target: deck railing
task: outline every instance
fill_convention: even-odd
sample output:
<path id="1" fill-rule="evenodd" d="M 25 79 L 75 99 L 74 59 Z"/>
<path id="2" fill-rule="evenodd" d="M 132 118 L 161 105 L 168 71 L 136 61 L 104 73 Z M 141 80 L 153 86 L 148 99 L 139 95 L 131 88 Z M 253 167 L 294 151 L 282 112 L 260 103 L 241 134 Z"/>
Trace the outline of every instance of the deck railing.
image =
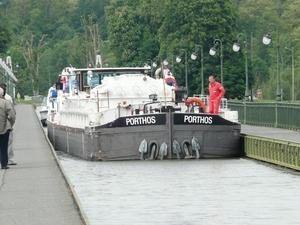
<path id="1" fill-rule="evenodd" d="M 273 127 L 284 128 L 289 129 L 300 130 L 300 103 L 268 102 L 256 102 L 228 101 L 228 107 L 232 110 L 238 111 L 239 117 L 239 121 L 244 124 Z"/>

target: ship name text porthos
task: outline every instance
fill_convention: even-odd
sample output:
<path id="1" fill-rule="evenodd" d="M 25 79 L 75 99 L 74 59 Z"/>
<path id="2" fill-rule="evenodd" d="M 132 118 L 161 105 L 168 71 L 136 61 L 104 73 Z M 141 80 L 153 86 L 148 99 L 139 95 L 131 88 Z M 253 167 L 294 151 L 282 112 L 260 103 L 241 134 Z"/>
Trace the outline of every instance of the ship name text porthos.
<path id="1" fill-rule="evenodd" d="M 144 117 L 138 117 L 130 118 L 126 118 L 126 126 L 130 126 L 143 125 L 149 125 L 156 124 L 156 117 L 154 116 L 146 116 Z"/>

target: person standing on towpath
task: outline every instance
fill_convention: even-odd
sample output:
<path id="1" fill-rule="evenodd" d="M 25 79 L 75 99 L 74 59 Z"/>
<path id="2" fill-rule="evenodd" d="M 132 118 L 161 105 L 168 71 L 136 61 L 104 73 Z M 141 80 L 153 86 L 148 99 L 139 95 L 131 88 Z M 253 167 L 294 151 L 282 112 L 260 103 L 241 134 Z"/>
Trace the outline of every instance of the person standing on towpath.
<path id="1" fill-rule="evenodd" d="M 7 166 L 8 162 L 8 147 L 9 135 L 15 122 L 16 117 L 15 112 L 12 105 L 9 101 L 4 99 L 4 91 L 1 87 L 0 90 L 0 155 L 1 169 L 8 169 L 9 167 Z"/>

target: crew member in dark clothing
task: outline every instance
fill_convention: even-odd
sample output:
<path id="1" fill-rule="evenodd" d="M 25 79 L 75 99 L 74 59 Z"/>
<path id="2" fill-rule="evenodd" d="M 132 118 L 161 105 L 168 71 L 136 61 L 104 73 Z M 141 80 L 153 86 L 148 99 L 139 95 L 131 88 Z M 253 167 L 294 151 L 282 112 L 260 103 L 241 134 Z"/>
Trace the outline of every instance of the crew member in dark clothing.
<path id="1" fill-rule="evenodd" d="M 9 167 L 7 166 L 8 162 L 8 146 L 9 134 L 12 129 L 13 125 L 14 125 L 16 116 L 15 117 L 15 112 L 11 103 L 8 101 L 4 99 L 4 91 L 1 87 L 0 90 L 0 156 L 1 168 L 4 169 L 8 169 Z"/>

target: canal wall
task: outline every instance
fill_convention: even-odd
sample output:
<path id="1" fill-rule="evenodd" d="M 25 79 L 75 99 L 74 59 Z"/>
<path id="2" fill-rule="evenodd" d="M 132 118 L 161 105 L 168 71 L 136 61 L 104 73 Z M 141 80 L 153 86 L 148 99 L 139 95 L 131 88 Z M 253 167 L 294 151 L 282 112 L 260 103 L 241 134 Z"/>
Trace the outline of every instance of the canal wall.
<path id="1" fill-rule="evenodd" d="M 300 171 L 300 132 L 290 130 L 274 128 L 259 127 L 244 125 L 242 125 L 242 144 L 246 157 L 270 163 Z"/>
<path id="2" fill-rule="evenodd" d="M 248 135 L 243 135 L 244 143 L 244 147 L 245 155 L 250 158 L 267 162 L 282 166 L 300 171 L 300 144 L 286 141 L 272 139 L 254 136 Z"/>
<path id="3" fill-rule="evenodd" d="M 300 171 L 300 104 L 296 102 L 262 102 L 234 101 L 232 100 L 228 102 L 228 107 L 232 110 L 238 111 L 239 116 L 239 120 L 242 124 L 242 144 L 246 156 L 253 159 L 260 160 Z"/>

